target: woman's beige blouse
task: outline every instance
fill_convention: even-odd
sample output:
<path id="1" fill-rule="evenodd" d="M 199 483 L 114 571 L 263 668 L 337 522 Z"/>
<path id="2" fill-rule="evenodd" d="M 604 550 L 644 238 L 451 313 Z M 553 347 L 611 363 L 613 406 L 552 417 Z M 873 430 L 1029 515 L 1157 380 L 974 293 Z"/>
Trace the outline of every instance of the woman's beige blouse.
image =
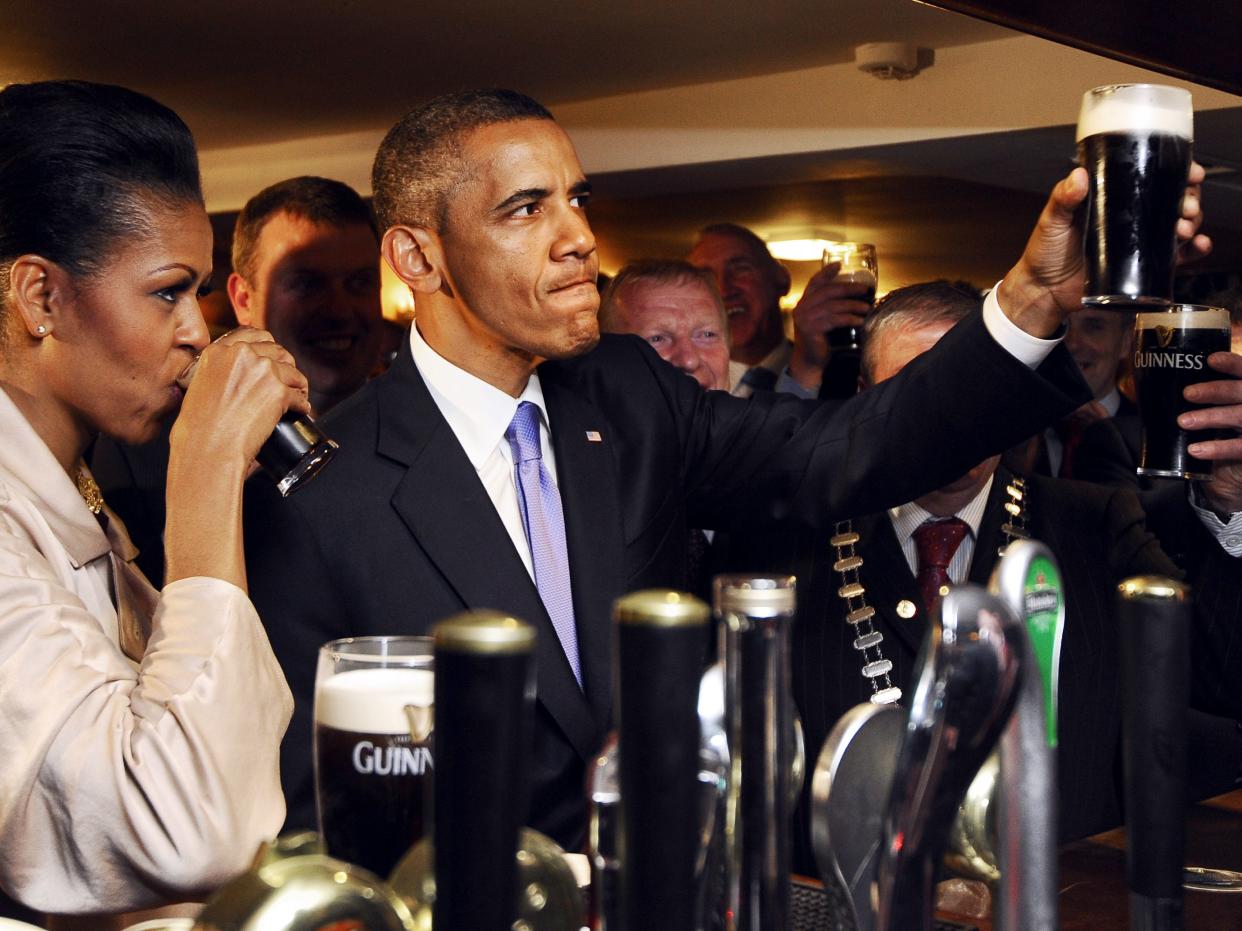
<path id="1" fill-rule="evenodd" d="M 292 710 L 290 694 L 253 606 L 244 592 L 221 579 L 181 579 L 157 593 L 124 564 L 135 553 L 116 518 L 106 535 L 70 480 L 6 394 L 0 389 L 0 888 L 33 909 L 54 913 L 113 912 L 201 895 L 248 865 L 260 843 L 278 832 L 285 815 L 278 774 L 278 748 Z M 120 628 L 135 618 L 151 635 L 139 666 L 122 652 L 113 589 L 122 605 Z"/>

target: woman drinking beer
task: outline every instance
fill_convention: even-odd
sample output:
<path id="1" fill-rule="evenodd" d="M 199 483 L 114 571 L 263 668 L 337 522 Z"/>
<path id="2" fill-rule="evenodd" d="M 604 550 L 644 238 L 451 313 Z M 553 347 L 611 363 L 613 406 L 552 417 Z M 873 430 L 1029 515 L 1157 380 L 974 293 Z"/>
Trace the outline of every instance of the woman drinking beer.
<path id="1" fill-rule="evenodd" d="M 0 94 L 0 760 L 0 892 L 45 913 L 95 914 L 86 927 L 108 927 L 101 915 L 201 895 L 249 864 L 259 843 L 279 830 L 285 813 L 278 780 L 278 747 L 292 707 L 288 691 L 246 590 L 241 529 L 242 482 L 257 449 L 286 410 L 307 411 L 306 381 L 266 332 L 244 331 L 211 346 L 197 301 L 211 273 L 212 243 L 192 136 L 177 115 L 154 101 L 122 88 L 71 82 L 12 85 Z M 166 579 L 158 592 L 139 574 L 125 529 L 101 500 L 82 456 L 99 432 L 135 444 L 155 437 L 162 421 L 174 416 L 167 486 Z M 184 392 L 177 378 L 201 352 L 194 380 Z"/>

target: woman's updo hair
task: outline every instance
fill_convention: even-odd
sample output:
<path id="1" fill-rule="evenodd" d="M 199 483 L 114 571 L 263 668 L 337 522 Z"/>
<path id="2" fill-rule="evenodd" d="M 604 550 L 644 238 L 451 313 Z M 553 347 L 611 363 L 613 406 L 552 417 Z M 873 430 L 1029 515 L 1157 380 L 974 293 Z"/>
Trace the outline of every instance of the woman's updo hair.
<path id="1" fill-rule="evenodd" d="M 148 97 L 122 87 L 75 81 L 51 81 L 11 85 L 0 92 L 0 308 L 6 295 L 13 261 L 22 254 L 37 254 L 60 264 L 75 274 L 88 275 L 98 270 L 124 241 L 149 231 L 151 203 L 169 207 L 204 203 L 194 139 L 185 123 L 171 110 Z"/>

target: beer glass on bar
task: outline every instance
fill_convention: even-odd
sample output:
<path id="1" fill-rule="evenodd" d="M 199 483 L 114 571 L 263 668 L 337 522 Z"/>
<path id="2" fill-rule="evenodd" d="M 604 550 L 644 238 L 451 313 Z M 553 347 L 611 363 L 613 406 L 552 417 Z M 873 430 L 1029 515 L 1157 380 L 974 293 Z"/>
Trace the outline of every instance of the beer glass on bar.
<path id="1" fill-rule="evenodd" d="M 330 855 L 364 867 L 379 876 L 387 876 L 404 853 L 428 831 L 434 766 L 430 741 L 434 703 L 433 644 L 429 637 L 379 636 L 333 640 L 319 650 L 314 703 L 314 776 L 319 827 Z"/>
<path id="2" fill-rule="evenodd" d="M 821 398 L 841 399 L 851 397 L 857 390 L 863 327 L 848 326 L 834 329 L 826 333 L 830 354 L 824 370 L 820 394 Z M 872 243 L 844 242 L 826 242 L 823 257 L 823 265 L 840 263 L 840 270 L 833 280 L 842 283 L 857 284 L 866 288 L 866 293 L 856 298 L 874 306 L 878 274 L 876 250 Z"/>
<path id="3" fill-rule="evenodd" d="M 1219 431 L 1204 430 L 1184 431 L 1176 424 L 1178 414 L 1205 406 L 1186 401 L 1182 392 L 1186 386 L 1217 377 L 1207 364 L 1207 358 L 1213 352 L 1230 350 L 1230 317 L 1227 309 L 1179 303 L 1166 310 L 1136 314 L 1134 362 L 1134 378 L 1143 434 L 1138 474 L 1148 476 L 1189 479 L 1211 479 L 1211 463 L 1191 456 L 1187 451 L 1189 443 L 1217 438 Z"/>
<path id="4" fill-rule="evenodd" d="M 1134 305 L 1167 305 L 1171 303 L 1176 241 L 1176 225 L 1192 159 L 1193 119 L 1191 93 L 1180 88 L 1143 84 L 1122 84 L 1095 88 L 1084 95 L 1077 128 L 1078 157 L 1089 178 L 1085 240 L 1086 279 L 1082 304 L 1131 310 Z"/>

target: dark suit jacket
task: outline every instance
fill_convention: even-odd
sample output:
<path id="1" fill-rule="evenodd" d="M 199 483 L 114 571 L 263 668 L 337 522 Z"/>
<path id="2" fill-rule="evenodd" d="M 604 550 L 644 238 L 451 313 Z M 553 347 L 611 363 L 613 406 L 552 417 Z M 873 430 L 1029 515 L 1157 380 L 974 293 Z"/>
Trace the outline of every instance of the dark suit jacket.
<path id="1" fill-rule="evenodd" d="M 585 692 L 577 687 L 538 594 L 477 475 L 427 390 L 406 347 L 387 373 L 333 411 L 325 424 L 342 446 L 336 460 L 303 491 L 280 501 L 265 480 L 250 483 L 246 511 L 250 590 L 295 695 L 296 708 L 281 760 L 292 826 L 312 825 L 310 715 L 318 646 L 349 634 L 426 633 L 436 621 L 465 609 L 500 608 L 537 626 L 537 701 L 530 823 L 571 849 L 580 846 L 584 823 L 584 765 L 599 748 L 611 718 L 611 603 L 625 592 L 651 587 L 680 587 L 686 579 L 685 528 L 752 526 L 797 513 L 819 518 L 884 507 L 942 484 L 979 460 L 1081 403 L 1086 392 L 1067 353 L 1059 349 L 1034 373 L 998 348 L 977 317 L 962 324 L 900 376 L 840 407 L 774 394 L 741 401 L 722 392 L 704 392 L 635 337 L 604 337 L 598 348 L 579 359 L 541 364 L 539 374 L 549 413 L 566 527 Z M 910 449 L 938 450 L 927 461 L 911 466 Z M 980 421 L 1004 424 L 990 437 L 973 428 Z M 588 442 L 587 431 L 598 431 L 603 442 Z"/>
<path id="2" fill-rule="evenodd" d="M 1084 836 L 1120 824 L 1121 808 L 1117 778 L 1121 694 L 1118 637 L 1114 608 L 1116 582 L 1135 574 L 1184 575 L 1144 527 L 1144 514 L 1133 491 L 1034 475 L 1028 482 L 1029 535 L 1049 546 L 1059 560 L 1066 591 L 1066 622 L 1062 640 L 1058 725 L 1059 830 L 1063 841 Z M 836 590 L 841 583 L 831 568 L 836 555 L 825 533 L 801 529 L 738 540 L 729 559 L 734 568 L 782 569 L 797 574 L 798 610 L 793 635 L 793 692 L 806 732 L 809 767 L 838 718 L 855 704 L 868 701 L 872 689 L 860 674 L 861 663 Z M 853 523 L 862 538 L 856 549 L 865 561 L 859 572 L 870 604 L 876 609 L 875 627 L 884 633 L 883 654 L 894 663 L 893 682 L 908 693 L 927 624 L 914 580 L 886 511 L 858 519 Z M 1196 541 L 1191 574 L 1198 595 L 1196 655 L 1218 654 L 1195 697 L 1196 703 L 1222 713 L 1237 714 L 1242 701 L 1242 638 L 1233 635 L 1241 588 L 1239 567 L 1205 531 L 1190 534 Z M 969 582 L 987 586 L 1003 537 L 1005 489 L 1011 474 L 1001 468 L 994 479 L 969 572 Z M 816 874 L 808 840 L 805 795 L 796 838 L 795 868 Z M 1185 504 L 1185 486 L 1181 484 L 1182 506 L 1166 501 L 1165 526 L 1185 531 L 1200 523 Z M 918 607 L 911 619 L 899 617 L 896 607 L 903 599 Z"/>
<path id="3" fill-rule="evenodd" d="M 1121 394 L 1118 410 L 1114 416 L 1092 423 L 1084 429 L 1074 457 L 1074 479 L 1137 489 L 1150 489 L 1154 481 L 1136 475 L 1141 449 L 1142 427 L 1137 408 L 1132 401 Z M 1045 437 L 1042 433 L 1035 440 L 1035 449 L 1028 466 L 1017 458 L 1007 458 L 1005 464 L 1021 474 L 1052 475 Z"/>

